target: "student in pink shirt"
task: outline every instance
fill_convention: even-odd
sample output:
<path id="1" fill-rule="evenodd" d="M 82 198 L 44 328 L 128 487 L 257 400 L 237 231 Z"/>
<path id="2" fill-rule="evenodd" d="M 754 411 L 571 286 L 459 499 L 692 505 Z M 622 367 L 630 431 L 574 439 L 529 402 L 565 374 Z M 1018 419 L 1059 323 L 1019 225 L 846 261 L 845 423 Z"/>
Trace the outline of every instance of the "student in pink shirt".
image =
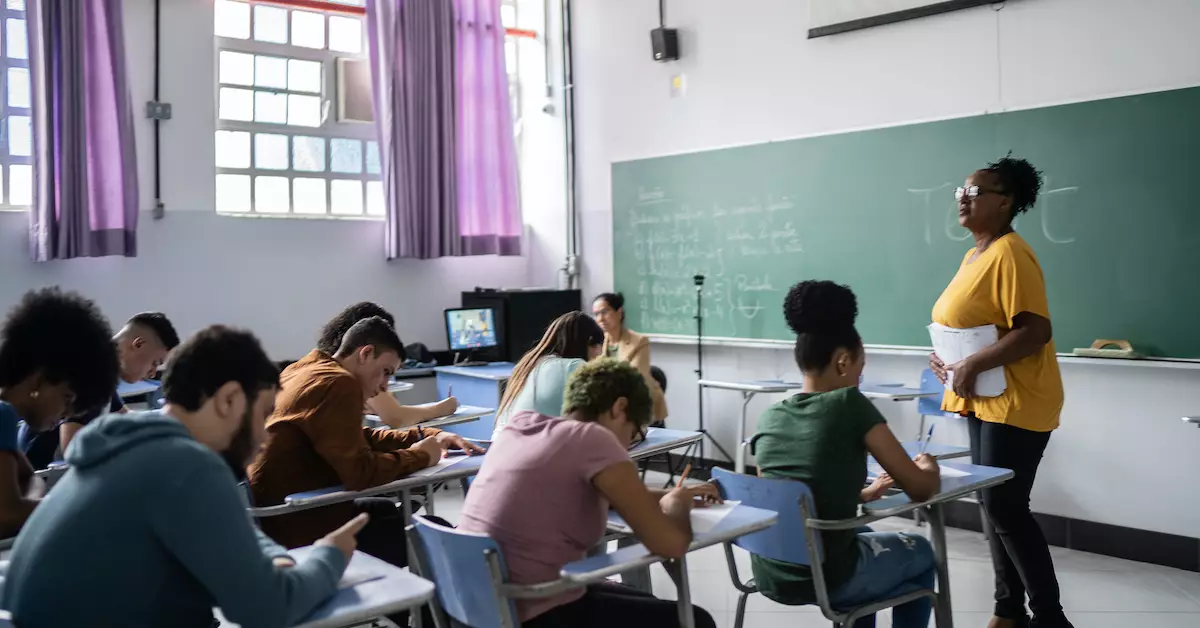
<path id="1" fill-rule="evenodd" d="M 695 500 L 705 503 L 720 499 L 711 483 L 677 488 L 668 492 L 647 489 L 628 455 L 628 448 L 644 440 L 652 412 L 652 399 L 640 371 L 626 363 L 606 359 L 580 366 L 567 382 L 562 418 L 527 412 L 517 413 L 497 435 L 464 504 L 460 529 L 490 535 L 501 548 L 512 581 L 523 585 L 556 580 L 563 565 L 580 559 L 603 538 L 610 504 L 626 521 L 643 544 L 653 553 L 671 558 L 683 556 L 691 541 L 690 511 Z M 679 626 L 676 604 L 618 584 L 601 584 L 546 599 L 517 601 L 519 619 L 525 628 L 653 627 L 664 628 Z M 696 628 L 716 628 L 713 619 L 705 610 L 695 607 Z"/>

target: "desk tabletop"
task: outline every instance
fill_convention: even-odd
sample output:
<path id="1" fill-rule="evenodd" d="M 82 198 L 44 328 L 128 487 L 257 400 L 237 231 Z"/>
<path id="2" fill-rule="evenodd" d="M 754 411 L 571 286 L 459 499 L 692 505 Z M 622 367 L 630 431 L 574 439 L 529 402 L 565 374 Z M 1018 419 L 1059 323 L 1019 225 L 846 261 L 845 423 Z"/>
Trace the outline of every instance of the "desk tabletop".
<path id="1" fill-rule="evenodd" d="M 417 607 L 427 602 L 433 596 L 434 586 L 431 582 L 362 552 L 355 551 L 347 568 L 345 576 L 354 576 L 363 573 L 382 575 L 378 578 L 339 589 L 333 596 L 293 628 L 335 628 L 354 625 L 367 622 L 374 618 Z M 288 551 L 299 562 L 311 551 L 311 546 Z"/>
<path id="2" fill-rule="evenodd" d="M 630 450 L 630 458 L 637 461 L 680 448 L 702 440 L 704 434 L 700 432 L 662 428 L 650 428 L 647 433 L 646 440 Z"/>
<path id="3" fill-rule="evenodd" d="M 907 401 L 925 397 L 930 397 L 941 395 L 943 391 L 923 391 L 919 389 L 906 387 L 899 385 L 872 383 L 863 383 L 858 387 L 865 397 L 876 399 L 883 399 L 897 401 Z"/>
<path id="4" fill-rule="evenodd" d="M 924 453 L 926 453 L 938 460 L 950 459 L 970 456 L 970 449 L 967 447 L 941 444 L 931 442 L 927 446 Z M 921 451 L 921 443 L 918 441 L 910 441 L 902 443 L 903 448 L 910 458 L 916 457 Z"/>
<path id="5" fill-rule="evenodd" d="M 702 379 L 697 383 L 700 387 L 756 393 L 781 393 L 803 388 L 803 382 L 778 380 L 752 380 L 732 382 L 716 380 Z"/>
<path id="6" fill-rule="evenodd" d="M 452 375 L 498 381 L 505 381 L 510 377 L 515 364 L 508 362 L 496 362 L 481 366 L 473 367 L 451 366 L 440 366 L 435 368 L 436 373 L 441 374 Z"/>
<path id="7" fill-rule="evenodd" d="M 631 569 L 665 561 L 662 557 L 652 554 L 641 543 L 568 564 L 561 569 L 560 576 L 581 584 L 596 582 Z M 767 528 L 775 524 L 779 513 L 738 504 L 712 529 L 695 535 L 689 548 L 690 552 L 729 541 Z"/>
<path id="8" fill-rule="evenodd" d="M 415 384 L 405 381 L 400 381 L 396 379 L 392 379 L 389 383 L 388 388 L 388 393 L 394 394 L 410 390 L 414 388 Z"/>
<path id="9" fill-rule="evenodd" d="M 1195 424 L 1200 424 L 1200 416 L 1186 416 L 1181 419 L 1185 422 Z"/>
<path id="10" fill-rule="evenodd" d="M 455 413 L 416 424 L 412 427 L 431 428 L 439 428 L 476 421 L 483 417 L 494 413 L 495 409 L 461 404 Z M 367 414 L 364 418 L 364 424 L 373 427 L 386 427 L 377 415 Z"/>
<path id="11" fill-rule="evenodd" d="M 118 383 L 117 392 L 122 399 L 126 399 L 155 392 L 160 388 L 160 382 L 151 380 L 144 380 L 133 383 L 129 383 L 122 380 Z"/>
<path id="12" fill-rule="evenodd" d="M 1000 484 L 1012 478 L 1014 472 L 1008 469 L 962 463 L 940 465 L 966 473 L 960 477 L 942 477 L 940 492 L 926 502 L 912 502 L 906 494 L 900 493 L 875 501 L 863 505 L 863 512 L 874 517 L 887 517 L 905 513 L 923 505 L 953 501 L 982 489 Z"/>

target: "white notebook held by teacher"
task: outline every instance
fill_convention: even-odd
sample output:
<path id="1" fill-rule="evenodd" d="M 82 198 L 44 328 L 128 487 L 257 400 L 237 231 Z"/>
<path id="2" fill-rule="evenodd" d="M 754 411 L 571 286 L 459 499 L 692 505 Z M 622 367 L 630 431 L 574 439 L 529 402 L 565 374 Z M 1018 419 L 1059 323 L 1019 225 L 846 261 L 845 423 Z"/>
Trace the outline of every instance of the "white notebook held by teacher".
<path id="1" fill-rule="evenodd" d="M 947 366 L 963 360 L 998 341 L 998 328 L 993 325 L 964 329 L 956 329 L 933 323 L 928 327 L 935 353 Z M 975 394 L 981 397 L 998 397 L 1004 393 L 1007 384 L 1003 366 L 980 373 L 976 381 Z M 953 373 L 948 371 L 947 376 L 946 389 L 952 389 Z"/>

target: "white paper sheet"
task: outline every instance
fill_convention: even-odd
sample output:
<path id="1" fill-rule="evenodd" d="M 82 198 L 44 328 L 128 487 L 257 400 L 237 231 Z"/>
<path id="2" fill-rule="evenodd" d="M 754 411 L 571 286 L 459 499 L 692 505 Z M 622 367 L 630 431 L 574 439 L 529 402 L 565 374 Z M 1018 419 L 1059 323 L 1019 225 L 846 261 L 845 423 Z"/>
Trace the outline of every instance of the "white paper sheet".
<path id="1" fill-rule="evenodd" d="M 955 329 L 935 323 L 928 327 L 935 353 L 947 366 L 961 361 L 998 341 L 998 329 L 993 325 L 964 329 Z M 975 394 L 982 397 L 996 397 L 1003 394 L 1007 385 L 1003 367 L 998 367 L 979 374 L 975 386 Z M 952 389 L 953 373 L 949 371 L 945 388 Z"/>
<path id="2" fill-rule="evenodd" d="M 694 508 L 691 512 L 691 521 L 693 534 L 707 533 L 716 527 L 732 510 L 736 506 L 740 504 L 740 501 L 726 501 L 722 504 L 714 505 L 703 508 Z"/>
<path id="3" fill-rule="evenodd" d="M 945 478 L 950 478 L 963 477 L 969 475 L 969 473 L 961 470 L 945 466 L 939 466 L 940 477 Z M 877 463 L 868 463 L 868 481 L 873 481 L 885 470 Z"/>
<path id="4" fill-rule="evenodd" d="M 460 454 L 458 455 L 444 456 L 438 463 L 430 467 L 412 473 L 410 477 L 421 477 L 434 474 L 440 472 L 470 456 Z"/>

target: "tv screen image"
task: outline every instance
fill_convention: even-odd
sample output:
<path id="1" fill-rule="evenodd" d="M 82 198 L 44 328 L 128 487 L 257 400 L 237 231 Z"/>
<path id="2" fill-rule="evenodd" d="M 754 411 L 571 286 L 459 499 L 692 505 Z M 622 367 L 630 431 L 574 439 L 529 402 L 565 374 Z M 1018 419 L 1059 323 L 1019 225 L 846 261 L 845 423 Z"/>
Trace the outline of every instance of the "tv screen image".
<path id="1" fill-rule="evenodd" d="M 461 309 L 447 310 L 445 314 L 450 350 L 457 351 L 490 348 L 498 346 L 494 310 L 488 307 L 480 309 Z"/>

